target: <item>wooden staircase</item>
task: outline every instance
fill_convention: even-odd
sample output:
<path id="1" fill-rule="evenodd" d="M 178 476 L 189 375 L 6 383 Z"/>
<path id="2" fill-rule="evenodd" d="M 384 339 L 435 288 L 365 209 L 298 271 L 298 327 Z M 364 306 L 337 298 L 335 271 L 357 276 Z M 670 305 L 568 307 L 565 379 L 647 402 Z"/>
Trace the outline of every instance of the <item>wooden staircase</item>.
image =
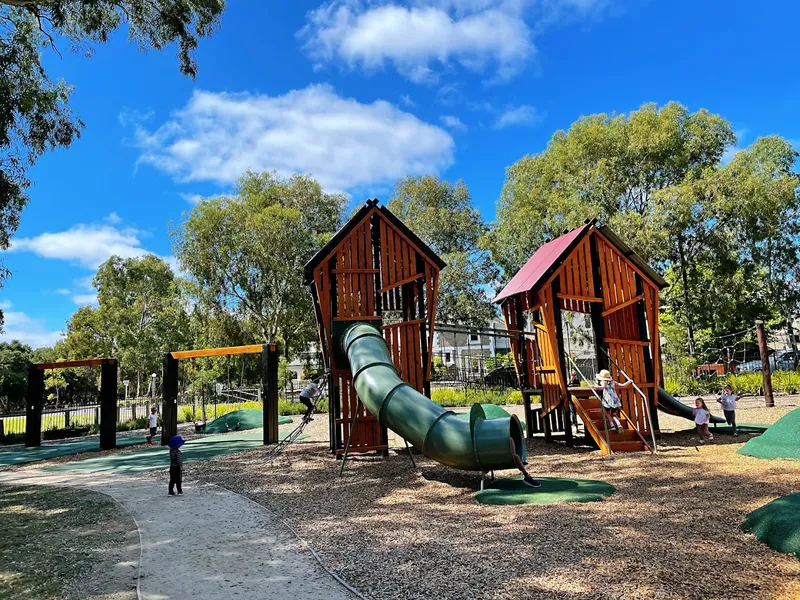
<path id="1" fill-rule="evenodd" d="M 604 428 L 603 410 L 600 400 L 590 392 L 586 394 L 582 389 L 580 393 L 571 393 L 570 399 L 574 406 L 578 415 L 584 423 L 587 434 L 591 437 L 604 454 L 620 452 L 637 452 L 651 449 L 641 434 L 629 421 L 623 412 L 620 419 L 624 430 L 618 433 L 610 429 L 608 433 L 608 444 L 606 440 L 606 434 Z"/>

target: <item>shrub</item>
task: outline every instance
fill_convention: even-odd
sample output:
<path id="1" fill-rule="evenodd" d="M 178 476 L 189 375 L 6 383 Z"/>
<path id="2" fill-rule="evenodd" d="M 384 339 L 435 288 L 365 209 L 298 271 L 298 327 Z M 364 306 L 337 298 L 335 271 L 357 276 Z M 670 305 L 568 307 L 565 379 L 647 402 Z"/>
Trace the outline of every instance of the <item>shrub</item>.
<path id="1" fill-rule="evenodd" d="M 205 419 L 203 419 L 203 411 L 201 406 L 198 406 L 196 412 L 193 406 L 189 405 L 179 407 L 178 422 L 181 423 L 205 420 L 210 421 L 240 409 L 253 409 L 262 410 L 263 406 L 261 402 L 252 402 L 216 404 L 216 412 L 213 404 L 206 404 L 205 409 Z M 305 414 L 306 407 L 298 402 L 292 402 L 279 399 L 278 408 L 279 415 L 286 416 Z M 324 413 L 328 411 L 328 398 L 323 398 L 317 404 L 317 413 Z"/>
<path id="2" fill-rule="evenodd" d="M 433 390 L 431 394 L 431 400 L 439 405 L 447 407 L 469 407 L 477 403 L 489 403 L 498 405 L 517 404 L 523 404 L 523 399 L 522 394 L 519 390 L 497 391 L 474 391 L 456 390 L 448 388 Z"/>

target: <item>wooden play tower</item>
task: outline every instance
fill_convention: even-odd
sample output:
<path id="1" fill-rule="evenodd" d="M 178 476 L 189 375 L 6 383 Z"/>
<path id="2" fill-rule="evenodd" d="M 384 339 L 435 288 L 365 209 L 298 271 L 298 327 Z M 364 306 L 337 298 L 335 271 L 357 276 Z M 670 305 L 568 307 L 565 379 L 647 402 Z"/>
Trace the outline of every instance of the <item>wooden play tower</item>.
<path id="1" fill-rule="evenodd" d="M 507 328 L 520 334 L 510 339 L 520 386 L 523 391 L 528 432 L 536 429 L 530 396 L 541 395 L 542 405 L 538 415 L 548 440 L 554 431 L 563 431 L 568 445 L 574 443 L 568 417 L 570 402 L 585 425 L 586 432 L 603 452 L 638 451 L 648 448 L 648 440 L 658 429 L 657 412 L 658 388 L 662 378 L 659 339 L 659 291 L 668 284 L 610 230 L 594 219 L 540 247 L 494 300 L 500 304 Z M 567 357 L 562 329 L 562 310 L 591 315 L 597 362 L 601 368 L 609 369 L 615 381 L 624 382 L 629 377 L 636 385 L 618 390 L 622 403 L 624 431 L 607 435 L 599 399 L 590 388 L 568 386 L 568 374 L 573 368 Z M 583 373 L 590 380 L 595 374 Z"/>
<path id="2" fill-rule="evenodd" d="M 358 322 L 368 322 L 381 329 L 400 377 L 429 398 L 433 334 L 439 273 L 446 264 L 396 217 L 385 207 L 378 207 L 378 200 L 369 200 L 304 267 L 304 283 L 311 288 L 322 352 L 329 374 L 331 451 L 338 456 L 344 453 L 356 408 L 359 412 L 348 452 L 388 452 L 387 430 L 358 402 L 348 361 L 334 342 L 347 327 Z"/>

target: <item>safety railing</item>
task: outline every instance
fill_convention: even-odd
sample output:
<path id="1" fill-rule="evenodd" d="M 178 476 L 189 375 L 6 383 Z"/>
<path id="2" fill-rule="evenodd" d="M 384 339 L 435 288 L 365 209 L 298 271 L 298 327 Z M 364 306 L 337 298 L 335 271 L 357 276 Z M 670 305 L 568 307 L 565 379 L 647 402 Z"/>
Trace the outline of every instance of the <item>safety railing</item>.
<path id="1" fill-rule="evenodd" d="M 641 397 L 644 403 L 644 408 L 645 418 L 652 437 L 652 447 L 651 452 L 655 453 L 657 450 L 657 446 L 654 428 L 653 429 L 652 423 L 649 398 L 647 396 L 641 389 L 627 374 L 610 354 L 607 349 L 602 348 L 606 355 L 616 368 L 626 379 L 631 384 L 634 389 Z M 626 416 L 629 422 L 633 423 L 630 418 Z"/>

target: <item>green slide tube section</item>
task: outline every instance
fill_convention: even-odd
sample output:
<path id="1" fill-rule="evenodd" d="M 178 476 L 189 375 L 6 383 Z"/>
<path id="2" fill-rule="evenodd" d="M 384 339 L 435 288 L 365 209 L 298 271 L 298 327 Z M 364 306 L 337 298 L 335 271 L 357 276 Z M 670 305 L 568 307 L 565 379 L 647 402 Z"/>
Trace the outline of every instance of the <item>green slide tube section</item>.
<path id="1" fill-rule="evenodd" d="M 692 407 L 685 404 L 676 399 L 664 389 L 659 386 L 658 393 L 658 408 L 664 412 L 671 415 L 685 418 L 693 421 L 694 417 L 692 413 Z M 711 415 L 711 423 L 720 424 L 727 424 L 724 418 L 718 417 Z"/>
<path id="2" fill-rule="evenodd" d="M 393 431 L 415 446 L 426 456 L 446 466 L 458 469 L 485 472 L 516 467 L 509 439 L 513 439 L 519 456 L 525 461 L 526 448 L 521 425 L 517 417 L 487 419 L 481 404 L 472 405 L 469 422 L 460 418 L 454 412 L 446 410 L 420 393 L 400 378 L 391 359 L 386 343 L 380 332 L 371 325 L 359 323 L 351 326 L 342 335 L 341 344 L 350 364 L 355 389 L 361 401 L 371 413 L 377 417 L 382 425 Z"/>

